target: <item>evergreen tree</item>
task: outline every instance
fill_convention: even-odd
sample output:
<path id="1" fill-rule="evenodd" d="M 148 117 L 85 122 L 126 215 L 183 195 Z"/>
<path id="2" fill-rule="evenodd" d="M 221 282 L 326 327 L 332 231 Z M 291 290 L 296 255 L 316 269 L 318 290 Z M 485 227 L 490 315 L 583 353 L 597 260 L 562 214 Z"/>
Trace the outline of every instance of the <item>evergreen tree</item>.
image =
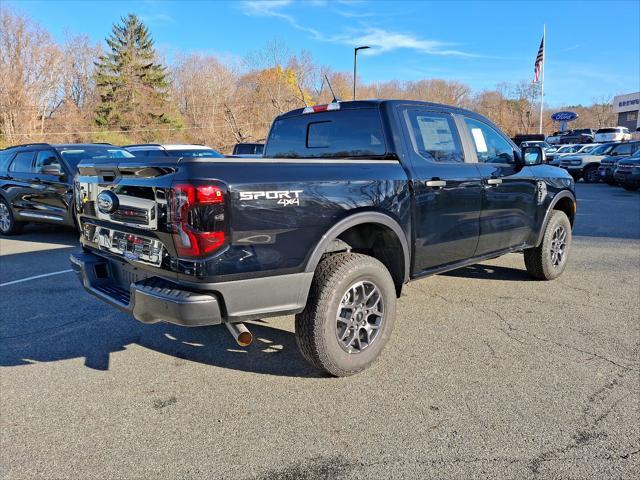
<path id="1" fill-rule="evenodd" d="M 100 102 L 96 109 L 96 121 L 99 126 L 120 127 L 123 131 L 138 127 L 155 126 L 164 123 L 173 123 L 166 112 L 171 108 L 167 101 L 169 83 L 165 67 L 156 62 L 156 55 L 153 41 L 147 28 L 136 15 L 130 14 L 126 17 L 122 17 L 120 24 L 114 24 L 110 37 L 106 39 L 109 49 L 107 53 L 99 57 L 95 77 L 96 83 L 100 97 Z"/>

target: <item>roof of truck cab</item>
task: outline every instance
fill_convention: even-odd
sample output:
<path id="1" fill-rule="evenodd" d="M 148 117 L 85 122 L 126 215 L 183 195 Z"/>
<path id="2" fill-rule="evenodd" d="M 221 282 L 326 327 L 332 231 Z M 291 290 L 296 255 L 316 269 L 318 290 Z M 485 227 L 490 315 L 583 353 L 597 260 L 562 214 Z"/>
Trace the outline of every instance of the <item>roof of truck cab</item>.
<path id="1" fill-rule="evenodd" d="M 348 110 L 362 108 L 374 108 L 386 105 L 390 106 L 403 105 L 410 105 L 418 107 L 427 107 L 452 112 L 463 113 L 467 115 L 479 117 L 480 115 L 472 111 L 449 105 L 423 101 L 395 99 L 366 99 L 368 100 L 344 101 L 339 101 L 340 106 L 340 110 Z M 282 114 L 277 118 L 285 118 L 291 116 L 296 116 L 303 113 L 304 108 L 299 108 Z"/>

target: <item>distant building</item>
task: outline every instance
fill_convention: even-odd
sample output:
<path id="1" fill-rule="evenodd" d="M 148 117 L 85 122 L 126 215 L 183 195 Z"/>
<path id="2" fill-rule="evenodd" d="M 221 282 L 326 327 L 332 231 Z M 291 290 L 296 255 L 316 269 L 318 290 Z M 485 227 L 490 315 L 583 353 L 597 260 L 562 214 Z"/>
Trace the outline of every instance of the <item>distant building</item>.
<path id="1" fill-rule="evenodd" d="M 617 123 L 615 126 L 627 127 L 630 132 L 634 132 L 640 125 L 640 92 L 615 96 L 613 100 L 613 110 L 617 115 Z"/>

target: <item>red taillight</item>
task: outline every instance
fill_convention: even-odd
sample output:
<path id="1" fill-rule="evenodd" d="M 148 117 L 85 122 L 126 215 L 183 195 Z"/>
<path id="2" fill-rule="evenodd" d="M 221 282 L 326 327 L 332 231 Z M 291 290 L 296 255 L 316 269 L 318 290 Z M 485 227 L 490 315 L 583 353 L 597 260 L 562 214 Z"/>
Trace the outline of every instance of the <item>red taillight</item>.
<path id="1" fill-rule="evenodd" d="M 225 244 L 226 240 L 225 229 L 226 229 L 225 196 L 224 189 L 217 185 L 201 185 L 179 184 L 172 187 L 171 204 L 171 220 L 174 242 L 179 257 L 201 257 L 215 251 Z"/>

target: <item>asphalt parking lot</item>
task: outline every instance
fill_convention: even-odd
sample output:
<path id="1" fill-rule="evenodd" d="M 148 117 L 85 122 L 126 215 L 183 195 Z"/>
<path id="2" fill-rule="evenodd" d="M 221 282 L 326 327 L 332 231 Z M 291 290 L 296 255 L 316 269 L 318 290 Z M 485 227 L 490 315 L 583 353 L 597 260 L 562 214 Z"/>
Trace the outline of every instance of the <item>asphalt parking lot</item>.
<path id="1" fill-rule="evenodd" d="M 223 326 L 193 329 L 162 325 L 145 326 L 83 292 L 66 259 L 75 246 L 74 232 L 30 225 L 22 236 L 0 240 L 0 364 L 1 478 L 102 478 L 350 479 L 355 478 L 634 478 L 640 470 L 640 194 L 608 186 L 578 184 L 579 207 L 572 251 L 566 273 L 554 282 L 535 282 L 527 278 L 521 255 L 515 254 L 410 284 L 400 301 L 394 334 L 380 360 L 366 372 L 343 380 L 324 377 L 305 364 L 294 345 L 292 316 L 252 324 L 256 342 L 247 349 L 238 348 Z M 20 279 L 61 271 L 54 275 L 11 284 Z"/>

